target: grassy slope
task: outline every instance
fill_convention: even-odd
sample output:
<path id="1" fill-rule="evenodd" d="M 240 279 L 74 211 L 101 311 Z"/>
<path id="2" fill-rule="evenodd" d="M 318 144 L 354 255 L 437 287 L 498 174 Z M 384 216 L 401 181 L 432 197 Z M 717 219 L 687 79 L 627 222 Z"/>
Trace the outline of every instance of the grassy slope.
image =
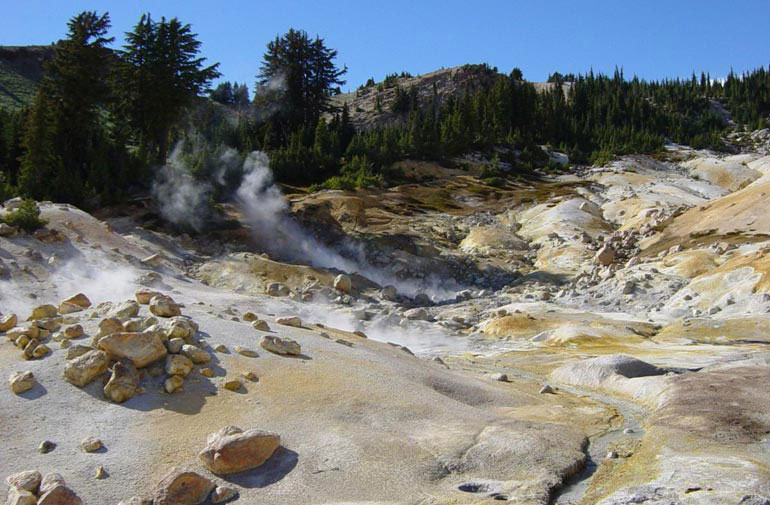
<path id="1" fill-rule="evenodd" d="M 19 109 L 29 104 L 34 96 L 37 84 L 41 80 L 43 73 L 43 63 L 51 54 L 51 46 L 26 46 L 22 47 L 0 46 L 0 107 L 4 108 Z"/>

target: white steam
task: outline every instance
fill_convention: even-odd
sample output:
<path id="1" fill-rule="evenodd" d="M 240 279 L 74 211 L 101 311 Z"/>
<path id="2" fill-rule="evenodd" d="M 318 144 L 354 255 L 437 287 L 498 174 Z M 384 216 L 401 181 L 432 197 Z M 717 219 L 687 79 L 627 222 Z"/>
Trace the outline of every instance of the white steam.
<path id="1" fill-rule="evenodd" d="M 159 211 L 162 217 L 173 224 L 191 228 L 197 231 L 202 231 L 209 216 L 208 203 L 210 194 L 213 188 L 210 184 L 195 180 L 181 161 L 181 142 L 175 146 L 166 164 L 158 172 L 152 188 L 152 194 L 158 205 Z"/>

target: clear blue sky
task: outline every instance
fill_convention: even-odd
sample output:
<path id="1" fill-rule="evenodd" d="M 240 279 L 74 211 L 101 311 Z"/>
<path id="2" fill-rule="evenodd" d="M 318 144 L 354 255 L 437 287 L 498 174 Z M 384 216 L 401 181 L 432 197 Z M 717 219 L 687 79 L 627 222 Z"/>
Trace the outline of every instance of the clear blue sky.
<path id="1" fill-rule="evenodd" d="M 156 16 L 176 17 L 192 26 L 202 42 L 205 56 L 220 63 L 224 79 L 248 83 L 251 90 L 266 42 L 291 27 L 304 29 L 311 35 L 318 34 L 339 51 L 337 62 L 349 66 L 346 89 L 355 88 L 371 76 L 380 81 L 386 73 L 406 71 L 416 74 L 467 63 L 487 62 L 505 73 L 518 66 L 531 81 L 543 81 L 551 71 L 582 73 L 590 69 L 611 73 L 616 65 L 623 67 L 627 76 L 635 74 L 648 79 L 691 75 L 692 71 L 709 71 L 714 78 L 726 75 L 731 67 L 739 72 L 770 64 L 770 0 L 635 0 L 534 0 L 464 1 L 448 0 L 320 1 L 170 0 L 166 1 L 4 0 L 0 29 L 0 45 L 47 44 L 65 35 L 67 19 L 81 10 L 110 11 L 113 25 L 112 33 L 121 44 L 123 33 L 132 27 L 144 11 Z"/>

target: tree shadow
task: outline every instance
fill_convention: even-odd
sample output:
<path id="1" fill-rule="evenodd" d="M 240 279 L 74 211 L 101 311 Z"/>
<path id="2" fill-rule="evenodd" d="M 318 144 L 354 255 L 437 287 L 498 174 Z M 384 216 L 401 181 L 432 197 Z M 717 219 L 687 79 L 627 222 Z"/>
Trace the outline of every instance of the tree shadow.
<path id="1" fill-rule="evenodd" d="M 290 449 L 280 446 L 275 452 L 264 464 L 257 468 L 235 474 L 220 477 L 233 484 L 246 488 L 263 488 L 280 481 L 294 469 L 298 462 L 298 454 Z"/>

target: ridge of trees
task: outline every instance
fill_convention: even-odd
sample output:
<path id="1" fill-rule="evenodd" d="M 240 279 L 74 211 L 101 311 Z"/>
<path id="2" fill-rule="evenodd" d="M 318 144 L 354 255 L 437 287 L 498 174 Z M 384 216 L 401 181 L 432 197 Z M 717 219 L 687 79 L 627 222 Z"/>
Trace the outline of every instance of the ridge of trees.
<path id="1" fill-rule="evenodd" d="M 723 104 L 738 124 L 751 130 L 766 127 L 770 121 L 770 69 L 763 68 L 715 82 L 707 73 L 687 79 L 647 81 L 634 77 L 628 80 L 619 69 L 611 76 L 589 72 L 584 75 L 552 73 L 548 80 L 554 84 L 539 93 L 518 68 L 504 76 L 488 65 L 467 65 L 464 70 L 483 72 L 484 79 L 467 83 L 463 93 L 441 97 L 435 84 L 431 90 L 399 86 L 399 79 L 412 77 L 406 72 L 390 74 L 378 85 L 372 78 L 366 85 L 380 111 L 385 108 L 380 93 L 386 92 L 395 97 L 386 107 L 398 119 L 390 124 L 356 132 L 347 105 L 337 107 L 331 98 L 339 92 L 347 69 L 334 63 L 338 53 L 321 38 L 293 28 L 268 43 L 259 66 L 252 101 L 246 84 L 222 82 L 212 91 L 209 84 L 220 75 L 216 64 L 208 66 L 200 55 L 201 43 L 190 27 L 175 18 L 155 20 L 146 13 L 126 36 L 126 44 L 120 51 L 109 50 L 109 15 L 86 11 L 70 19 L 67 37 L 57 43 L 32 105 L 20 112 L 0 110 L 0 197 L 18 194 L 38 199 L 49 199 L 91 207 L 122 200 L 130 190 L 146 190 L 153 178 L 152 168 L 163 164 L 171 145 L 182 139 L 183 153 L 194 177 L 211 178 L 220 171 L 216 160 L 227 147 L 243 153 L 255 150 L 267 151 L 277 180 L 288 183 L 342 189 L 384 185 L 393 162 L 409 158 L 451 163 L 454 158 L 473 150 L 510 165 L 512 174 L 524 173 L 547 162 L 539 146 L 545 144 L 567 153 L 574 163 L 601 162 L 620 154 L 660 152 L 666 140 L 701 148 L 722 149 L 727 125 L 714 101 Z"/>

